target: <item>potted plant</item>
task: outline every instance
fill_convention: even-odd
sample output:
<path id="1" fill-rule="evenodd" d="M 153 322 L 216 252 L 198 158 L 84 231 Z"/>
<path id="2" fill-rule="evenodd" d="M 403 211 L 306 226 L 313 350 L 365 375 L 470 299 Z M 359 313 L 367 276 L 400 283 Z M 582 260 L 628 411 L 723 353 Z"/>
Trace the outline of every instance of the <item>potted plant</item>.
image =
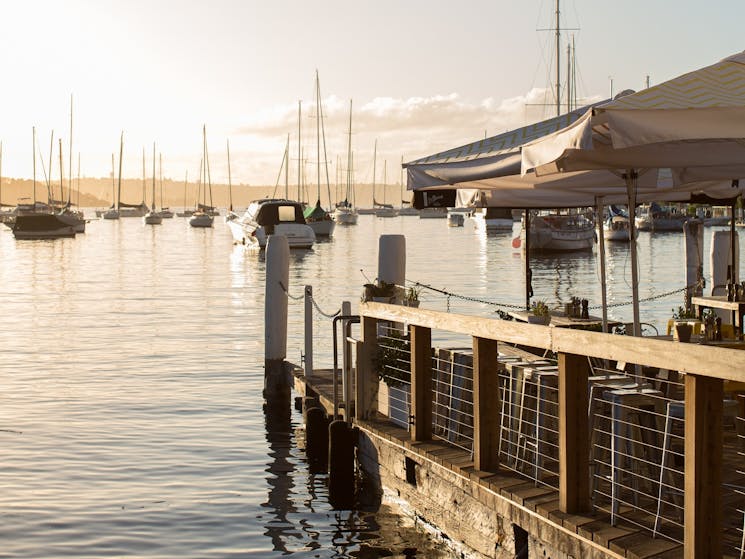
<path id="1" fill-rule="evenodd" d="M 403 306 L 418 307 L 420 302 L 419 299 L 419 294 L 421 289 L 414 286 L 407 288 L 402 301 Z"/>
<path id="2" fill-rule="evenodd" d="M 370 283 L 364 284 L 364 290 L 362 298 L 363 302 L 371 301 L 376 302 L 391 303 L 396 293 L 396 288 L 395 284 L 382 281 L 375 283 Z"/>
<path id="3" fill-rule="evenodd" d="M 690 340 L 693 329 L 693 323 L 697 321 L 697 316 L 693 311 L 680 305 L 677 309 L 672 308 L 673 330 L 673 339 L 682 342 L 689 342 Z"/>
<path id="4" fill-rule="evenodd" d="M 545 301 L 537 300 L 531 304 L 530 312 L 528 316 L 528 323 L 534 324 L 549 325 L 551 318 L 549 309 Z"/>
<path id="5" fill-rule="evenodd" d="M 390 387 L 400 387 L 407 383 L 411 383 L 410 362 L 410 340 L 408 335 L 391 330 L 385 336 L 380 338 L 374 359 L 374 365 L 379 379 Z"/>

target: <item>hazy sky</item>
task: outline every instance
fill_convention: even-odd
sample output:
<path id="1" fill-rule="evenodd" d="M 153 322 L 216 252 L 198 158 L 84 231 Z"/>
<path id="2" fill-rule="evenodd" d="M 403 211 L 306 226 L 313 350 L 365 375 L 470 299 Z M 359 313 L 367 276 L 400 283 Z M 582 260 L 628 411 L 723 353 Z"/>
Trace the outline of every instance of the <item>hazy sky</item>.
<path id="1" fill-rule="evenodd" d="M 36 126 L 39 147 L 48 161 L 50 131 L 63 138 L 67 166 L 71 94 L 74 98 L 73 151 L 81 154 L 83 176 L 108 176 L 122 129 L 125 137 L 124 176 L 140 176 L 142 147 L 151 155 L 154 140 L 163 156 L 166 177 L 197 176 L 202 149 L 201 124 L 207 125 L 212 182 L 227 181 L 226 139 L 230 139 L 233 182 L 275 184 L 288 132 L 291 144 L 290 183 L 296 182 L 298 100 L 303 101 L 302 140 L 308 178 L 315 181 L 314 71 L 319 70 L 329 168 L 333 183 L 338 159 L 346 160 L 349 100 L 353 99 L 352 138 L 357 182 L 371 182 L 373 143 L 378 140 L 377 181 L 382 181 L 383 161 L 387 161 L 388 182 L 398 182 L 401 157 L 410 160 L 554 115 L 554 110 L 535 105 L 552 101 L 545 91 L 553 77 L 554 34 L 540 29 L 554 28 L 554 0 L 368 0 L 179 0 L 110 0 L 0 1 L 0 84 L 0 139 L 3 143 L 2 176 L 31 177 L 32 126 Z M 745 49 L 745 3 L 740 0 L 561 0 L 562 28 L 562 51 L 572 34 L 575 40 L 577 82 L 580 98 L 598 100 L 622 89 L 642 89 L 647 75 L 653 85 Z"/>

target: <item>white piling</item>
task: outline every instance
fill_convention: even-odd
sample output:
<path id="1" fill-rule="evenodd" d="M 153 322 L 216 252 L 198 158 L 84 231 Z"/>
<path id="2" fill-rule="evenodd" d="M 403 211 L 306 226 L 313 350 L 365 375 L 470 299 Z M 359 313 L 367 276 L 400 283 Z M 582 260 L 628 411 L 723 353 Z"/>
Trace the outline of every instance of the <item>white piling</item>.
<path id="1" fill-rule="evenodd" d="M 313 373 L 313 303 L 312 305 L 313 290 L 311 285 L 306 285 L 304 291 L 304 373 L 307 378 L 311 377 Z"/>
<path id="2" fill-rule="evenodd" d="M 401 287 L 405 284 L 406 262 L 406 241 L 404 235 L 381 235 L 379 239 L 378 268 L 378 280 L 381 282 L 391 283 Z M 403 297 L 401 293 L 398 293 L 396 302 L 400 302 Z"/>
<path id="3" fill-rule="evenodd" d="M 287 343 L 288 291 L 289 287 L 289 245 L 286 237 L 278 235 L 271 235 L 266 248 L 265 324 L 265 394 L 270 395 L 289 390 L 289 377 L 286 371 L 285 363 Z"/>
<path id="4" fill-rule="evenodd" d="M 345 407 L 345 415 L 348 422 L 351 421 L 350 415 L 352 395 L 351 387 L 352 361 L 351 348 L 346 338 L 347 332 L 348 320 L 341 320 L 342 335 L 342 387 L 343 399 Z M 351 303 L 348 301 L 343 301 L 341 307 L 341 316 L 351 316 Z"/>
<path id="5" fill-rule="evenodd" d="M 684 240 L 686 264 L 686 276 L 685 280 L 689 297 L 703 295 L 703 289 L 699 282 L 703 277 L 703 221 L 696 219 L 684 222 Z"/>
<path id="6" fill-rule="evenodd" d="M 722 295 L 726 294 L 726 284 L 733 278 L 736 282 L 739 277 L 739 239 L 736 233 L 734 238 L 735 256 L 735 269 L 732 278 L 728 277 L 728 271 L 732 263 L 731 248 L 731 242 L 730 231 L 713 231 L 712 236 L 710 254 L 711 286 L 711 295 Z"/>

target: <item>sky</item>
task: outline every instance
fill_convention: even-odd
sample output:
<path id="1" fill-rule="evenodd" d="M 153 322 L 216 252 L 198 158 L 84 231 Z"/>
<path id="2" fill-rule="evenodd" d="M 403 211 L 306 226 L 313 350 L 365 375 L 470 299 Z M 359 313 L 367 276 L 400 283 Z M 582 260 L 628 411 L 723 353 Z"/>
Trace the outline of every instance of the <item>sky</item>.
<path id="1" fill-rule="evenodd" d="M 346 171 L 350 99 L 352 103 L 352 148 L 356 183 L 383 182 L 399 182 L 401 163 L 522 126 L 556 114 L 551 83 L 555 82 L 555 0 L 208 0 L 0 0 L 0 134 L 3 177 L 30 178 L 33 172 L 33 127 L 36 131 L 37 177 L 42 178 L 49 165 L 50 139 L 54 132 L 53 176 L 59 176 L 58 138 L 62 139 L 64 175 L 69 173 L 70 102 L 73 106 L 72 132 L 73 174 L 77 172 L 78 153 L 83 177 L 108 177 L 112 171 L 111 154 L 118 156 L 122 131 L 124 138 L 123 176 L 136 178 L 142 174 L 142 152 L 147 153 L 147 175 L 152 173 L 153 142 L 163 159 L 163 176 L 179 180 L 198 176 L 203 150 L 202 129 L 206 127 L 211 182 L 228 182 L 227 142 L 233 184 L 274 185 L 278 179 L 286 143 L 290 143 L 289 183 L 296 184 L 299 165 L 308 182 L 315 184 L 318 166 L 315 79 L 318 71 L 326 153 L 319 160 L 327 163 L 331 184 Z M 740 0 L 560 0 L 562 83 L 566 78 L 566 44 L 574 39 L 578 101 L 598 101 L 624 89 L 642 89 L 648 77 L 652 85 L 707 65 L 745 49 L 745 3 Z M 301 131 L 298 143 L 298 106 L 301 102 Z"/>

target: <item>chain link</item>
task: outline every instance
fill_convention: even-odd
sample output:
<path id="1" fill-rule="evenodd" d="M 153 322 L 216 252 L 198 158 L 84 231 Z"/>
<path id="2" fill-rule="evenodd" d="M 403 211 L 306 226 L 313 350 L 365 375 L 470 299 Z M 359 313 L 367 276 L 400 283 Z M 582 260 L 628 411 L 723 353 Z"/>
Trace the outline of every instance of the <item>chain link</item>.
<path id="1" fill-rule="evenodd" d="M 327 318 L 331 318 L 332 319 L 341 313 L 341 309 L 337 310 L 336 312 L 332 314 L 326 313 L 322 310 L 321 309 L 316 302 L 314 297 L 312 295 L 310 298 L 311 302 L 317 311 L 323 316 Z"/>
<path id="2" fill-rule="evenodd" d="M 290 299 L 298 301 L 303 299 L 305 295 L 297 296 L 292 296 L 289 292 L 288 290 L 280 280 L 278 283 L 282 289 L 285 293 Z"/>
<path id="3" fill-rule="evenodd" d="M 524 309 L 524 305 L 519 305 L 496 302 L 454 293 L 415 281 L 411 281 L 412 285 L 446 296 L 448 313 L 450 309 L 450 302 L 451 298 L 494 306 L 520 310 Z M 665 298 L 680 293 L 686 292 L 689 288 L 702 287 L 701 282 L 699 283 L 659 294 L 642 299 L 638 303 L 644 303 Z M 606 305 L 606 308 L 615 308 L 632 305 L 634 301 L 624 301 Z M 593 310 L 602 309 L 602 305 L 587 307 Z"/>

